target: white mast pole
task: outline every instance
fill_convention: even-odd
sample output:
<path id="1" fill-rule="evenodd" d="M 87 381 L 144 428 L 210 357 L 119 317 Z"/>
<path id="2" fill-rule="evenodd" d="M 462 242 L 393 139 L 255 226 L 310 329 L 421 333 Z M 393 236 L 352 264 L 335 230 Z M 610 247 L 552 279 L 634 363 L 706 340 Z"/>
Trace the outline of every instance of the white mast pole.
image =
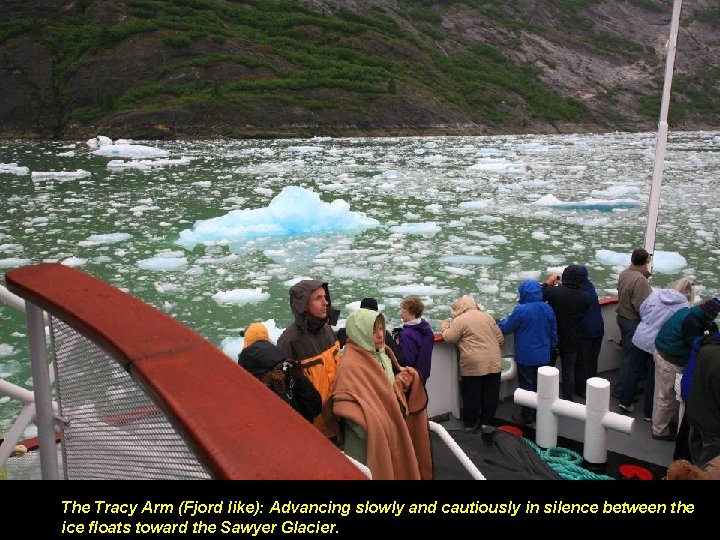
<path id="1" fill-rule="evenodd" d="M 682 0 L 674 0 L 670 34 L 667 43 L 667 50 L 666 67 L 657 138 L 653 173 L 648 206 L 648 214 L 645 238 L 645 248 L 648 252 L 653 253 L 655 244 L 660 198 L 660 190 L 664 169 L 664 161 L 666 150 L 668 128 L 667 119 L 670 97 L 677 38 Z"/>

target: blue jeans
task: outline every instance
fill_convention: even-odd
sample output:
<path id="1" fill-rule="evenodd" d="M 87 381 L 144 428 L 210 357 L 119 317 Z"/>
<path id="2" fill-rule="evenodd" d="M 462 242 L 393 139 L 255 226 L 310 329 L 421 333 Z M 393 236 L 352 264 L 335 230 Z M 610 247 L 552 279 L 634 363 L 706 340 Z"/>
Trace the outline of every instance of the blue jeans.
<path id="1" fill-rule="evenodd" d="M 623 356 L 621 362 L 618 376 L 616 380 L 615 387 L 613 394 L 617 395 L 621 395 L 623 388 L 624 382 L 628 375 L 627 373 L 631 363 L 631 357 L 633 354 L 633 349 L 637 348 L 632 344 L 632 339 L 640 321 L 634 321 L 617 315 L 616 320 L 621 333 L 621 344 L 623 351 Z"/>
<path id="2" fill-rule="evenodd" d="M 620 393 L 619 402 L 627 406 L 631 405 L 640 380 L 645 376 L 644 400 L 643 404 L 645 417 L 652 417 L 655 375 L 655 363 L 652 355 L 634 346 L 626 372 L 625 377 L 622 381 L 622 389 Z"/>

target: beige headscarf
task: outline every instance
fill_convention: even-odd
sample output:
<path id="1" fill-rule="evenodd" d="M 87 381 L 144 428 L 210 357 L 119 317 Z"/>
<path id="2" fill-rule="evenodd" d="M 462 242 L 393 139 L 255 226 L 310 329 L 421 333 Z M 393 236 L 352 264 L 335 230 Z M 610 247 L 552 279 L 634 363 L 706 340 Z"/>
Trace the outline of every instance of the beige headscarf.
<path id="1" fill-rule="evenodd" d="M 465 295 L 456 300 L 451 309 L 452 316 L 455 318 L 464 313 L 471 310 L 481 310 L 480 306 L 476 302 L 471 296 Z"/>

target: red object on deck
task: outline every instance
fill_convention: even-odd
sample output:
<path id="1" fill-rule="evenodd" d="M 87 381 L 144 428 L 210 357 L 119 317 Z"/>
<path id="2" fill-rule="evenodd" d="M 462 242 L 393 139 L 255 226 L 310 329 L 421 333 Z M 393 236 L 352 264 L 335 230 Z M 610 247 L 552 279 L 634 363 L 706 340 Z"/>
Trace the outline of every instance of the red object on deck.
<path id="1" fill-rule="evenodd" d="M 652 480 L 653 476 L 651 472 L 644 467 L 636 465 L 624 464 L 619 467 L 619 475 L 621 479 L 632 480 Z"/>
<path id="2" fill-rule="evenodd" d="M 521 437 L 523 436 L 523 432 L 521 428 L 515 426 L 507 425 L 503 425 L 496 428 L 499 430 Z"/>

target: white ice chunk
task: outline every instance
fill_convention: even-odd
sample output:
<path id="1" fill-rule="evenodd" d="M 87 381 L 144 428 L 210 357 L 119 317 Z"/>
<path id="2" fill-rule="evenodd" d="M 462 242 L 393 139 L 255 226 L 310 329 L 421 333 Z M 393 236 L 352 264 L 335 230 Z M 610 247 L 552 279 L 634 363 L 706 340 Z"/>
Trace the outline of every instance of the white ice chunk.
<path id="1" fill-rule="evenodd" d="M 434 234 L 440 231 L 441 227 L 434 222 L 422 222 L 420 223 L 406 223 L 396 226 L 392 226 L 388 229 L 393 233 L 410 234 Z"/>
<path id="2" fill-rule="evenodd" d="M 175 243 L 190 250 L 199 243 L 224 241 L 229 242 L 254 239 L 260 237 L 271 237 L 355 231 L 376 227 L 380 224 L 377 220 L 350 210 L 350 206 L 346 201 L 338 199 L 329 203 L 322 201 L 317 193 L 298 186 L 290 186 L 284 188 L 265 208 L 233 210 L 223 216 L 197 221 L 193 228 L 181 231 L 179 240 Z"/>
<path id="3" fill-rule="evenodd" d="M 269 293 L 263 292 L 261 288 L 257 288 L 253 289 L 235 289 L 227 291 L 219 291 L 212 296 L 213 300 L 219 304 L 231 304 L 242 305 L 250 303 L 257 303 L 266 300 L 270 297 Z"/>
<path id="4" fill-rule="evenodd" d="M 114 144 L 101 146 L 92 153 L 102 157 L 122 158 L 156 158 L 167 157 L 169 153 L 164 150 L 144 145 L 130 144 Z"/>
<path id="5" fill-rule="evenodd" d="M 75 170 L 77 171 L 70 171 L 66 172 L 64 171 L 56 172 L 52 171 L 44 172 L 32 172 L 31 177 L 33 181 L 57 180 L 63 182 L 85 178 L 91 176 L 91 172 L 80 169 Z"/>
<path id="6" fill-rule="evenodd" d="M 168 257 L 158 256 L 152 258 L 144 259 L 137 262 L 138 267 L 145 270 L 160 271 L 175 271 L 184 269 L 188 262 L 186 257 Z"/>
<path id="7" fill-rule="evenodd" d="M 10 163 L 6 164 L 0 163 L 0 174 L 12 174 L 20 176 L 29 174 L 29 168 L 24 166 L 18 166 L 17 163 Z"/>
<path id="8" fill-rule="evenodd" d="M 676 252 L 656 251 L 654 253 L 652 261 L 652 272 L 671 274 L 676 273 L 687 266 L 687 261 L 683 256 Z M 630 262 L 631 253 L 620 253 L 609 250 L 596 250 L 595 257 L 598 262 L 604 265 L 623 267 L 628 266 Z"/>
<path id="9" fill-rule="evenodd" d="M 132 238 L 131 234 L 125 233 L 112 233 L 108 234 L 95 234 L 91 235 L 85 240 L 78 242 L 78 245 L 85 247 L 97 245 L 118 243 Z"/>

